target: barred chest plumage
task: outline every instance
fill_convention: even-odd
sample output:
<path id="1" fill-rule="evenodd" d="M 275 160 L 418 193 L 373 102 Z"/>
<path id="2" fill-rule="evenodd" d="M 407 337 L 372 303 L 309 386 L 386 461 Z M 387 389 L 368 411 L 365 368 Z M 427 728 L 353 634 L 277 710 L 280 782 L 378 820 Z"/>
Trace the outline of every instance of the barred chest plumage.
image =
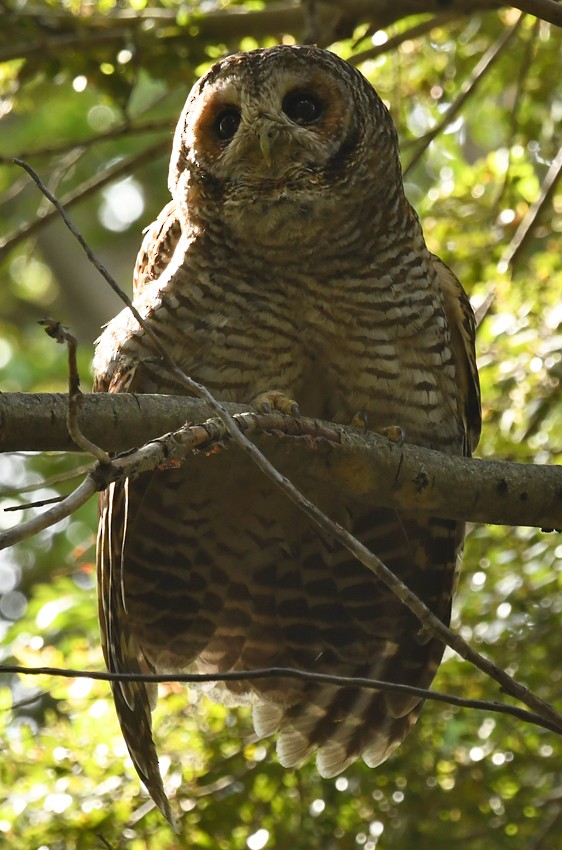
<path id="1" fill-rule="evenodd" d="M 248 404 L 260 393 L 276 388 L 297 399 L 302 413 L 348 424 L 358 411 L 366 413 L 371 428 L 400 424 L 408 441 L 458 451 L 463 440 L 458 419 L 458 395 L 449 330 L 441 297 L 427 251 L 415 252 L 391 245 L 378 254 L 377 262 L 361 263 L 360 256 L 340 270 L 318 257 L 314 273 L 295 260 L 274 265 L 271 260 L 249 264 L 246 255 L 239 260 L 231 250 L 223 261 L 219 248 L 191 241 L 186 256 L 177 251 L 176 258 L 161 278 L 145 287 L 135 306 L 167 345 L 177 364 L 223 399 Z M 183 392 L 151 356 L 151 346 L 126 309 L 108 325 L 98 347 L 94 369 L 100 374 L 109 374 L 120 357 L 137 363 L 136 392 Z"/>

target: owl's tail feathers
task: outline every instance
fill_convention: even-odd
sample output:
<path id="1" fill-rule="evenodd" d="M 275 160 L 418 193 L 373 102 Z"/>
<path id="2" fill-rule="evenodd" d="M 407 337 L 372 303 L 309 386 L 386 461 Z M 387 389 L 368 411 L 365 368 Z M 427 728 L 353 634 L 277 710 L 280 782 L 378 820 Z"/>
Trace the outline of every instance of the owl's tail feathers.
<path id="1" fill-rule="evenodd" d="M 307 694 L 302 702 L 290 708 L 270 703 L 261 703 L 254 706 L 253 718 L 256 734 L 262 738 L 278 731 L 277 752 L 280 763 L 285 767 L 297 766 L 316 749 L 317 770 L 324 779 L 337 776 L 360 756 L 369 767 L 375 767 L 385 761 L 401 743 L 417 719 L 422 707 L 422 700 L 418 697 L 410 697 L 407 702 L 388 699 L 393 694 L 354 689 L 338 689 L 328 686 Z"/>
<path id="2" fill-rule="evenodd" d="M 130 631 L 122 589 L 123 548 L 127 523 L 128 480 L 124 486 L 113 484 L 100 498 L 100 521 L 98 533 L 98 579 L 100 626 L 103 652 L 108 670 L 114 674 L 141 674 L 151 671 Z M 155 744 L 152 735 L 151 713 L 157 699 L 157 684 L 123 679 L 111 683 L 118 720 L 133 764 L 152 798 L 172 827 L 177 832 L 171 807 L 163 786 Z"/>
<path id="3" fill-rule="evenodd" d="M 163 785 L 156 748 L 152 734 L 151 713 L 154 694 L 148 689 L 156 690 L 156 685 L 149 686 L 140 682 L 127 682 L 125 683 L 113 683 L 112 687 L 117 714 L 123 735 L 132 761 L 136 771 L 151 797 L 169 823 L 173 830 L 177 832 L 177 827 L 170 803 Z M 143 672 L 139 669 L 127 671 L 138 673 Z"/>

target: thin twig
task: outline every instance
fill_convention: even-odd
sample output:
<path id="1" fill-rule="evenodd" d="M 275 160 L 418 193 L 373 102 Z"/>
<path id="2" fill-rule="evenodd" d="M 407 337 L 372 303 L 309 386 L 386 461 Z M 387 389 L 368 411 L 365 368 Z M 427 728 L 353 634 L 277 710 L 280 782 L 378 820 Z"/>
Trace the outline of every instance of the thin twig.
<path id="1" fill-rule="evenodd" d="M 459 19 L 460 14 L 452 12 L 446 12 L 437 14 L 432 17 L 413 26 L 389 38 L 382 44 L 374 46 L 356 53 L 351 56 L 347 59 L 348 63 L 355 66 L 367 60 L 373 60 L 386 53 L 395 50 L 406 41 L 412 41 L 425 35 L 451 21 Z M 369 28 L 368 34 L 373 32 L 373 28 Z M 366 34 L 361 37 L 362 41 L 368 35 Z M 463 15 L 469 14 L 464 11 Z"/>
<path id="2" fill-rule="evenodd" d="M 112 181 L 117 179 L 146 163 L 152 162 L 170 147 L 170 140 L 167 139 L 145 149 L 139 153 L 123 159 L 82 183 L 63 197 L 61 202 L 66 210 Z M 24 223 L 0 242 L 0 258 L 30 236 L 35 233 L 56 217 L 57 211 L 53 210 L 37 216 L 32 220 Z M 19 165 L 23 162 L 14 157 L 13 162 Z"/>
<path id="3" fill-rule="evenodd" d="M 76 140 L 46 147 L 33 149 L 23 152 L 19 151 L 17 157 L 21 160 L 48 156 L 64 154 L 76 148 L 82 148 L 86 149 L 96 144 L 120 138 L 124 135 L 131 136 L 146 133 L 169 131 L 173 125 L 173 119 L 157 121 L 149 121 L 142 124 L 135 124 L 125 123 L 102 133 L 95 134 L 80 140 Z M 12 164 L 15 156 L 11 155 L 0 155 L 0 164 Z"/>
<path id="4" fill-rule="evenodd" d="M 66 481 L 74 479 L 85 474 L 90 471 L 91 463 L 87 465 L 82 465 L 74 469 L 61 472 L 44 479 L 32 483 L 27 485 L 19 485 L 11 488 L 7 487 L 0 487 L 0 497 L 6 497 L 30 493 L 40 489 L 52 487 Z M 10 508 L 6 508 L 3 510 L 10 510 Z"/>
<path id="5" fill-rule="evenodd" d="M 96 832 L 95 834 L 96 836 L 102 843 L 106 849 L 107 850 L 114 850 L 114 848 L 101 832 Z"/>
<path id="6" fill-rule="evenodd" d="M 498 38 L 488 49 L 478 62 L 469 76 L 463 83 L 455 100 L 444 114 L 442 119 L 420 140 L 419 146 L 404 171 L 405 177 L 419 161 L 431 143 L 455 118 L 464 106 L 469 98 L 474 94 L 478 86 L 509 44 L 517 32 L 525 15 L 521 14 L 515 23 Z"/>
<path id="7" fill-rule="evenodd" d="M 196 396 L 205 400 L 224 424 L 232 439 L 269 479 L 278 486 L 293 503 L 300 507 L 314 524 L 341 544 L 399 598 L 402 602 L 418 619 L 432 637 L 450 646 L 462 657 L 499 683 L 504 690 L 528 706 L 558 729 L 562 731 L 562 716 L 552 707 L 472 648 L 467 642 L 444 625 L 416 595 L 376 556 L 342 527 L 328 518 L 283 475 L 277 470 L 259 450 L 239 429 L 235 420 L 222 404 L 216 400 L 206 387 L 195 381 L 179 368 L 165 347 L 106 269 L 93 255 L 92 251 L 69 219 L 59 203 L 48 191 L 38 176 L 27 164 L 21 163 L 39 187 L 53 203 L 96 267 L 100 269 L 112 288 L 127 305 L 168 368 L 183 386 Z"/>
<path id="8" fill-rule="evenodd" d="M 114 673 L 103 671 L 89 671 L 51 667 L 31 667 L 7 664 L 0 664 L 0 672 L 27 675 L 46 675 L 67 678 L 84 678 L 100 681 L 117 682 L 130 681 L 146 683 L 167 683 L 200 684 L 204 683 L 253 681 L 271 678 L 283 678 L 303 680 L 342 687 L 351 687 L 417 696 L 421 699 L 444 703 L 456 706 L 510 715 L 531 724 L 537 725 L 562 736 L 562 729 L 557 725 L 549 722 L 539 715 L 511 705 L 494 701 L 471 699 L 399 683 L 362 677 L 347 677 L 285 667 L 273 667 L 242 671 L 231 671 L 223 673 L 164 674 Z"/>
<path id="9" fill-rule="evenodd" d="M 478 329 L 489 312 L 496 298 L 496 289 L 494 284 L 489 289 L 484 299 L 479 306 L 474 309 L 474 315 L 476 326 Z"/>
<path id="10" fill-rule="evenodd" d="M 61 502 L 63 498 L 62 496 L 58 496 L 47 499 L 44 499 L 32 502 L 5 507 L 3 509 L 4 512 L 20 512 L 29 509 L 43 507 L 50 504 L 57 504 Z"/>
<path id="11" fill-rule="evenodd" d="M 83 397 L 80 387 L 80 381 L 76 357 L 77 353 L 77 339 L 57 321 L 49 318 L 38 321 L 40 325 L 44 326 L 46 333 L 60 344 L 66 344 L 68 355 L 68 379 L 69 383 L 68 396 L 67 426 L 68 432 L 73 442 L 85 452 L 90 454 L 102 464 L 109 464 L 111 459 L 108 453 L 87 438 L 83 433 L 78 423 L 79 410 Z"/>
<path id="12" fill-rule="evenodd" d="M 517 135 L 518 121 L 520 111 L 529 77 L 529 72 L 533 58 L 533 51 L 541 24 L 538 18 L 534 24 L 530 35 L 525 42 L 525 49 L 519 65 L 513 100 L 513 106 L 510 111 L 509 120 L 510 127 L 507 136 L 507 143 L 508 159 L 502 183 L 492 203 L 493 214 L 497 214 L 502 200 L 509 184 L 513 157 L 513 145 Z"/>
<path id="13" fill-rule="evenodd" d="M 33 168 L 26 162 L 15 158 L 14 163 L 24 169 L 31 177 L 40 190 L 48 199 L 54 207 L 54 214 L 59 214 L 68 228 L 81 246 L 90 261 L 116 294 L 131 311 L 135 319 L 147 334 L 169 367 L 177 371 L 177 367 L 154 333 L 145 322 L 129 297 L 117 283 L 107 269 L 97 258 L 80 232 L 66 213 L 64 200 L 60 201 L 50 192 Z M 156 147 L 160 149 L 160 144 Z"/>
<path id="14" fill-rule="evenodd" d="M 82 483 L 70 494 L 57 503 L 54 507 L 27 521 L 5 531 L 0 534 L 0 549 L 7 548 L 33 536 L 65 519 L 85 504 L 97 491 L 96 481 L 89 474 Z"/>
<path id="15" fill-rule="evenodd" d="M 561 146 L 547 173 L 542 185 L 540 194 L 536 201 L 530 206 L 525 216 L 521 222 L 509 245 L 503 254 L 497 268 L 499 273 L 505 273 L 511 264 L 513 266 L 520 253 L 524 248 L 533 227 L 536 223 L 542 211 L 552 196 L 562 173 L 562 146 Z"/>

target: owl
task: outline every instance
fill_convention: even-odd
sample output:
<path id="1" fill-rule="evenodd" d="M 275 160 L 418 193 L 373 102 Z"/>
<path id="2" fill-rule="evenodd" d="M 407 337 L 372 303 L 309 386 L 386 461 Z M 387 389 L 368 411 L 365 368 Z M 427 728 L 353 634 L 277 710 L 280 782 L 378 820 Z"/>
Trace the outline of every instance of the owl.
<path id="1" fill-rule="evenodd" d="M 232 55 L 217 63 L 191 90 L 175 133 L 169 173 L 171 200 L 145 235 L 134 273 L 134 305 L 179 367 L 221 399 L 352 424 L 358 412 L 375 432 L 398 425 L 408 442 L 455 455 L 469 455 L 480 434 L 480 405 L 474 346 L 474 317 L 457 277 L 426 246 L 418 218 L 405 197 L 395 128 L 386 107 L 361 73 L 330 52 L 310 46 L 279 46 Z M 428 635 L 407 608 L 343 547 L 321 534 L 239 449 L 216 456 L 195 456 L 183 468 L 154 471 L 114 485 L 101 497 L 98 545 L 100 623 L 105 660 L 112 672 L 233 672 L 279 667 L 429 687 L 440 662 L 444 646 Z M 228 704 L 249 704 L 258 736 L 277 734 L 277 757 L 285 767 L 295 767 L 314 752 L 321 776 L 334 777 L 360 756 L 372 768 L 385 760 L 405 737 L 420 713 L 423 700 L 415 696 L 274 677 L 257 681 L 231 681 L 214 689 L 211 696 Z M 286 453 L 280 469 L 324 511 L 366 545 L 447 624 L 464 530 L 461 523 L 390 509 L 327 485 L 316 471 L 313 452 L 305 466 Z M 124 310 L 108 324 L 96 346 L 95 391 L 186 394 L 130 311 Z M 124 681 L 112 687 L 118 716 L 137 773 L 164 814 L 171 817 L 150 729 L 156 687 Z"/>

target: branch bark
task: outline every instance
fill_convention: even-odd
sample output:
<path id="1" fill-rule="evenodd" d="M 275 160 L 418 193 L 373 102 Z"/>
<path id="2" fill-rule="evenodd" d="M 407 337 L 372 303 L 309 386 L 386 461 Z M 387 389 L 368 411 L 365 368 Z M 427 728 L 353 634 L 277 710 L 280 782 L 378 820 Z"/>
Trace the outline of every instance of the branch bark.
<path id="1" fill-rule="evenodd" d="M 402 510 L 414 510 L 453 519 L 496 524 L 537 526 L 546 530 L 562 528 L 562 471 L 561 467 L 453 457 L 406 443 L 400 446 L 377 434 L 308 418 L 297 419 L 279 414 L 258 414 L 244 405 L 224 404 L 243 432 L 257 435 L 258 443 L 275 465 L 290 453 L 298 455 L 303 468 L 309 467 L 330 486 L 337 485 L 346 495 Z M 204 401 L 190 397 L 101 393 L 82 396 L 78 425 L 91 441 L 108 451 L 125 451 L 140 445 L 145 447 L 119 461 L 131 475 L 170 462 L 186 460 L 194 449 L 210 450 L 215 444 L 229 445 L 229 435 L 217 420 L 208 420 L 214 413 Z M 64 394 L 0 393 L 0 451 L 81 451 L 69 438 L 66 424 L 68 396 Z M 205 423 L 182 427 L 187 422 Z"/>

